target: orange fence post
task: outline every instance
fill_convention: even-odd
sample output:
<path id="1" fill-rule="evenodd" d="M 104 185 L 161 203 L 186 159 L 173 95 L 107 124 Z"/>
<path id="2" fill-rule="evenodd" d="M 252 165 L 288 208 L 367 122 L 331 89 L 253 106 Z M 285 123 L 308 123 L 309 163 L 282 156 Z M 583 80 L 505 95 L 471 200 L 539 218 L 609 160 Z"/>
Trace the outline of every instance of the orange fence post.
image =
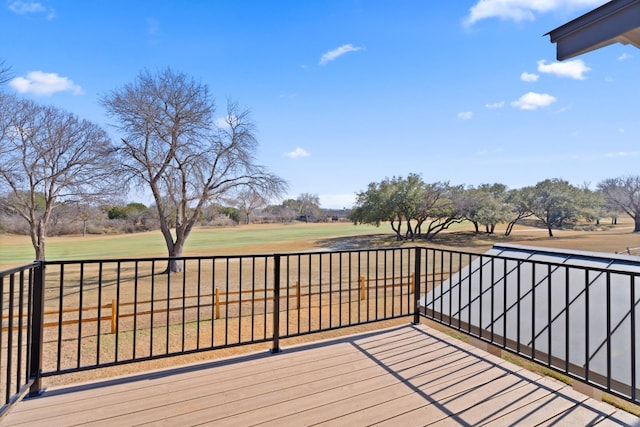
<path id="1" fill-rule="evenodd" d="M 116 299 L 112 299 L 111 310 L 111 332 L 112 334 L 116 333 L 117 325 L 117 314 L 118 316 L 117 309 L 117 303 Z"/>
<path id="2" fill-rule="evenodd" d="M 219 289 L 217 286 L 215 289 L 215 318 L 218 319 L 220 318 L 220 304 L 219 293 Z"/>
<path id="3" fill-rule="evenodd" d="M 360 284 L 360 298 L 361 300 L 365 300 L 365 277 L 362 275 L 361 275 L 359 280 Z"/>
<path id="4" fill-rule="evenodd" d="M 296 308 L 299 309 L 300 309 L 300 301 L 301 297 L 300 292 L 300 285 L 299 281 L 296 281 Z"/>

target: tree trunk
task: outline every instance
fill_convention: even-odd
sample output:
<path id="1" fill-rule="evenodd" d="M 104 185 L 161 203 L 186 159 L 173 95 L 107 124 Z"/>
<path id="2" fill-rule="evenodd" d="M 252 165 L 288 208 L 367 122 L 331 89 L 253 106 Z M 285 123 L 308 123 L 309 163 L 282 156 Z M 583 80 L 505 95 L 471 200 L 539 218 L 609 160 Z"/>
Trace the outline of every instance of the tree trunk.
<path id="1" fill-rule="evenodd" d="M 37 229 L 36 234 L 37 232 L 36 242 L 34 247 L 36 256 L 36 260 L 40 261 L 45 259 L 45 249 L 46 229 L 42 219 L 40 219 L 37 224 Z"/>
<path id="2" fill-rule="evenodd" d="M 553 234 L 551 226 L 549 226 L 551 225 L 547 226 L 548 230 L 548 233 L 549 237 L 553 237 Z"/>
<path id="3" fill-rule="evenodd" d="M 173 247 L 169 252 L 169 260 L 167 268 L 167 271 L 172 273 L 183 272 L 184 260 L 178 259 L 174 259 L 182 257 L 184 242 L 176 242 Z"/>
<path id="4" fill-rule="evenodd" d="M 509 222 L 506 228 L 504 236 L 509 236 L 513 229 L 517 221 L 516 219 L 515 221 L 513 221 Z"/>

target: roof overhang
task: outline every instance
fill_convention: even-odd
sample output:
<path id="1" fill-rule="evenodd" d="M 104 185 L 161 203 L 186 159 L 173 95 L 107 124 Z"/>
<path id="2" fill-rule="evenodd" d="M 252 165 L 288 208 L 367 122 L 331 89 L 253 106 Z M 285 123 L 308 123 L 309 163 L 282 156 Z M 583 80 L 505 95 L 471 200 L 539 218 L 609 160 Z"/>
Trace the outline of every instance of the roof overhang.
<path id="1" fill-rule="evenodd" d="M 557 44 L 557 60 L 563 60 L 616 43 L 631 44 L 640 49 L 640 0 L 613 0 L 547 33 L 550 37 L 550 41 Z"/>

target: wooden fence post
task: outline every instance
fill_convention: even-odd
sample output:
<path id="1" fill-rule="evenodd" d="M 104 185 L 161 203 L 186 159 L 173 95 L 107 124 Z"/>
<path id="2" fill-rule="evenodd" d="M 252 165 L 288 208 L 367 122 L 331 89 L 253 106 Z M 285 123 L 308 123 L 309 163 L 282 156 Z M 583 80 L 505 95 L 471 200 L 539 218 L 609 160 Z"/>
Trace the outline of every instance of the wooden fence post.
<path id="1" fill-rule="evenodd" d="M 410 293 L 414 293 L 415 291 L 415 273 L 411 273 L 410 291 Z"/>
<path id="2" fill-rule="evenodd" d="M 215 289 L 215 319 L 219 319 L 220 317 L 220 306 L 219 289 L 217 286 Z"/>
<path id="3" fill-rule="evenodd" d="M 360 285 L 360 298 L 361 300 L 365 300 L 365 278 L 362 274 L 359 279 Z"/>
<path id="4" fill-rule="evenodd" d="M 112 299 L 111 310 L 111 332 L 112 334 L 116 333 L 117 325 L 117 315 L 118 317 L 117 308 L 117 303 L 116 299 Z"/>
<path id="5" fill-rule="evenodd" d="M 299 311 L 300 307 L 300 302 L 301 298 L 300 291 L 300 285 L 299 281 L 296 281 L 296 307 Z"/>

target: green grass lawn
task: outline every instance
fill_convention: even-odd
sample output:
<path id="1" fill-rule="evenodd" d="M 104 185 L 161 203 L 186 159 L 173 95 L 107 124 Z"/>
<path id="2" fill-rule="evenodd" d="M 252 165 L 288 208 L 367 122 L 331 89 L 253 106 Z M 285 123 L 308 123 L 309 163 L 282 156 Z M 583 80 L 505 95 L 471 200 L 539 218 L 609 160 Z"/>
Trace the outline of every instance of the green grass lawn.
<path id="1" fill-rule="evenodd" d="M 290 246 L 292 251 L 312 248 L 315 240 L 325 238 L 385 233 L 392 233 L 388 227 L 377 228 L 372 226 L 360 225 L 356 226 L 350 223 L 294 223 L 290 224 L 251 225 L 223 228 L 198 228 L 193 230 L 187 241 L 183 256 L 196 255 L 221 254 L 227 250 L 231 253 L 269 253 L 275 249 L 286 252 L 286 247 Z M 158 256 L 162 257 L 168 255 L 161 231 L 156 231 L 132 234 L 49 237 L 46 241 L 46 256 L 48 260 L 61 260 L 144 257 Z M 34 258 L 34 251 L 28 236 L 0 234 L 0 269 L 31 262 Z M 289 241 L 290 245 L 281 245 Z"/>

